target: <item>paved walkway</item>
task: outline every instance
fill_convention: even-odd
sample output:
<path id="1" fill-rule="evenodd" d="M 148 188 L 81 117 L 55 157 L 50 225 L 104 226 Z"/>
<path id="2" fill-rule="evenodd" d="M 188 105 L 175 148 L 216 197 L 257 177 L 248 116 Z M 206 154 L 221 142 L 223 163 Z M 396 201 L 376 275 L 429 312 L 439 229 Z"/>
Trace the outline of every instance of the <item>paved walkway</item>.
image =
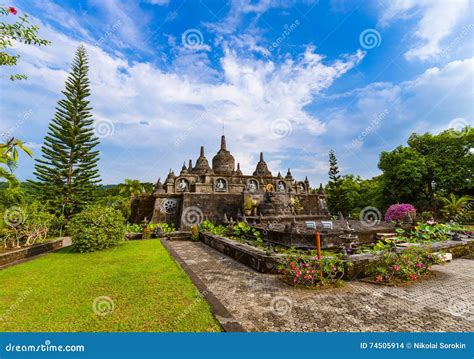
<path id="1" fill-rule="evenodd" d="M 200 242 L 176 241 L 169 244 L 247 331 L 474 331 L 474 260 L 458 259 L 451 263 L 435 268 L 438 273 L 437 278 L 402 287 L 387 287 L 354 281 L 341 288 L 316 291 L 305 289 L 295 289 L 283 283 L 274 275 L 260 274 Z"/>

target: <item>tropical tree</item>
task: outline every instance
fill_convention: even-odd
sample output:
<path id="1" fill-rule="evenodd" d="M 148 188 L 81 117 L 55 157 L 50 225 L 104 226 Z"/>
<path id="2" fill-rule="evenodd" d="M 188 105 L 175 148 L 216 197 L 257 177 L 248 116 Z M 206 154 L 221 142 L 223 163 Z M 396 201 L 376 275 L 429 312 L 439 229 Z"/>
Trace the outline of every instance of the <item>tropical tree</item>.
<path id="1" fill-rule="evenodd" d="M 142 193 L 143 187 L 139 180 L 133 179 L 135 180 L 129 179 L 125 179 L 123 184 L 118 185 L 120 188 L 119 193 L 128 197 L 138 196 Z"/>
<path id="2" fill-rule="evenodd" d="M 389 152 L 382 152 L 379 163 L 379 167 L 383 172 L 381 179 L 383 196 L 387 204 L 392 203 L 412 203 L 418 208 L 429 209 L 436 214 L 436 193 L 453 193 L 459 195 L 470 195 L 474 194 L 473 170 L 474 166 L 474 154 L 471 150 L 474 146 L 474 129 L 467 128 L 461 131 L 448 130 L 436 135 L 426 133 L 422 135 L 412 134 L 408 141 L 408 147 L 400 146 Z"/>
<path id="3" fill-rule="evenodd" d="M 342 186 L 342 180 L 340 175 L 336 156 L 334 151 L 330 149 L 329 156 L 329 162 L 330 166 L 329 171 L 329 181 L 327 187 L 327 201 L 329 209 L 332 214 L 336 214 L 341 213 L 346 216 L 351 208 L 349 206 L 346 190 Z"/>
<path id="4" fill-rule="evenodd" d="M 469 202 L 473 199 L 468 196 L 464 196 L 458 197 L 452 193 L 448 196 L 438 196 L 439 201 L 444 205 L 442 211 L 447 219 L 455 219 L 459 215 L 460 215 Z"/>
<path id="5" fill-rule="evenodd" d="M 21 55 L 13 53 L 12 48 L 17 43 L 23 43 L 29 45 L 43 46 L 51 43 L 47 40 L 38 37 L 39 26 L 34 25 L 30 25 L 27 14 L 18 16 L 18 21 L 10 22 L 0 21 L 0 66 L 16 66 L 16 65 Z M 0 16 L 17 16 L 17 10 L 13 7 L 0 6 Z M 8 76 L 12 80 L 26 79 L 28 77 L 23 74 L 12 74 Z"/>
<path id="6" fill-rule="evenodd" d="M 34 173 L 39 181 L 32 184 L 38 191 L 40 196 L 54 209 L 59 208 L 61 213 L 67 218 L 81 209 L 88 203 L 92 201 L 96 184 L 100 182 L 97 165 L 99 158 L 99 152 L 94 148 L 99 144 L 99 140 L 94 134 L 92 114 L 88 99 L 90 93 L 88 75 L 88 63 L 86 49 L 80 45 L 76 52 L 71 71 L 65 85 L 64 98 L 58 101 L 57 110 L 53 119 L 50 124 L 41 149 L 42 153 L 42 158 L 37 159 Z"/>
<path id="7" fill-rule="evenodd" d="M 21 55 L 13 53 L 13 48 L 16 43 L 23 43 L 29 45 L 35 45 L 39 46 L 48 45 L 50 41 L 39 38 L 37 34 L 39 30 L 38 26 L 30 25 L 28 19 L 28 14 L 18 16 L 18 21 L 10 22 L 0 21 L 0 66 L 15 67 Z M 32 152 L 19 140 L 13 137 L 7 136 L 7 143 L 0 143 L 0 178 L 5 178 L 9 184 L 9 190 L 13 191 L 15 187 L 18 188 L 19 183 L 13 173 L 14 168 L 16 168 L 18 157 L 18 149 L 24 151 L 28 156 L 32 157 Z M 18 12 L 14 7 L 8 7 L 0 6 L 0 16 L 16 16 Z M 7 77 L 12 80 L 27 79 L 26 75 L 22 74 L 12 74 Z"/>

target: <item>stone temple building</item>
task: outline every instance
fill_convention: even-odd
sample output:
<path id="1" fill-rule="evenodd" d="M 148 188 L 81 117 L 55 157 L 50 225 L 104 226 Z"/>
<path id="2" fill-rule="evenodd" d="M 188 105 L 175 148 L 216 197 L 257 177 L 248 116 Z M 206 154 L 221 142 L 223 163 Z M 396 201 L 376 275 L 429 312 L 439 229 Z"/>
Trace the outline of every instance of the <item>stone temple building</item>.
<path id="1" fill-rule="evenodd" d="M 312 190 L 307 178 L 301 181 L 294 180 L 290 168 L 284 177 L 279 172 L 275 177 L 269 169 L 262 153 L 253 173 L 248 175 L 241 172 L 240 165 L 227 148 L 225 135 L 221 139 L 220 149 L 212 159 L 212 167 L 205 155 L 204 147 L 201 147 L 199 156 L 194 165 L 190 159 L 188 164 L 184 163 L 178 175 L 171 168 L 163 184 L 159 178 L 155 185 L 153 194 L 145 194 L 132 200 L 132 220 L 137 223 L 142 222 L 145 218 L 154 222 L 165 222 L 174 224 L 178 228 L 187 228 L 207 218 L 215 223 L 221 223 L 231 219 L 237 220 L 245 214 L 249 217 L 260 221 L 275 218 L 301 216 L 322 218 L 328 215 L 325 197 L 321 185 L 319 190 Z"/>

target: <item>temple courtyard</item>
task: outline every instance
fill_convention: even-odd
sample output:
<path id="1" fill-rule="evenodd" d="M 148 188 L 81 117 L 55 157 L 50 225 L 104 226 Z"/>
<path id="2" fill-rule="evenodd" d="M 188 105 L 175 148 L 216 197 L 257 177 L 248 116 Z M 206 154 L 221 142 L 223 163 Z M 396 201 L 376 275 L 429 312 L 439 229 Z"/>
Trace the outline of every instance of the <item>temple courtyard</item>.
<path id="1" fill-rule="evenodd" d="M 201 293 L 216 307 L 224 306 L 228 313 L 224 316 L 217 316 L 221 323 L 233 324 L 234 330 L 257 331 L 329 331 L 333 332 L 350 331 L 474 331 L 474 308 L 468 304 L 473 302 L 474 286 L 474 262 L 468 259 L 456 259 L 442 266 L 435 266 L 436 278 L 398 287 L 383 286 L 359 281 L 348 281 L 344 287 L 314 291 L 309 289 L 292 287 L 284 283 L 275 275 L 258 273 L 248 267 L 200 242 L 180 241 L 166 241 L 166 245 L 197 285 Z"/>

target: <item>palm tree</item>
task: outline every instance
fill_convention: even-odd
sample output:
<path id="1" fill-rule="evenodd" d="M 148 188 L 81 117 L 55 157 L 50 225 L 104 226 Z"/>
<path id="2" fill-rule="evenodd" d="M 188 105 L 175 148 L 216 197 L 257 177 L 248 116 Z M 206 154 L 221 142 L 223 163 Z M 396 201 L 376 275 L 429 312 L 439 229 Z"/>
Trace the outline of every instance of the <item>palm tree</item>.
<path id="1" fill-rule="evenodd" d="M 445 197 L 440 195 L 439 199 L 443 204 L 443 211 L 445 215 L 448 219 L 453 219 L 461 213 L 466 205 L 473 199 L 468 196 L 462 196 L 458 198 L 455 194 L 451 194 Z"/>
<path id="2" fill-rule="evenodd" d="M 140 180 L 125 179 L 123 184 L 119 184 L 120 188 L 119 194 L 124 194 L 128 196 L 132 196 L 132 197 L 140 195 L 142 193 L 143 187 L 139 181 Z"/>

